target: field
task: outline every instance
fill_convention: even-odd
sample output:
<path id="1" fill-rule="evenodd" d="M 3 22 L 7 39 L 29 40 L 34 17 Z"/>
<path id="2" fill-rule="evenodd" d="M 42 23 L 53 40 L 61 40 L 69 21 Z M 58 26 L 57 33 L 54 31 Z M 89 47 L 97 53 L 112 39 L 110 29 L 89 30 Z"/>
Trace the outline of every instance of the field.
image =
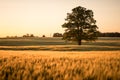
<path id="1" fill-rule="evenodd" d="M 12 39 L 4 38 L 0 39 L 0 80 L 120 80 L 120 38 L 116 37 L 117 38 L 111 38 L 107 37 L 109 38 L 100 38 L 95 42 L 87 42 L 83 41 L 83 45 L 79 46 L 74 42 L 66 42 L 60 38 L 21 38 L 17 39 L 17 38 Z"/>
<path id="2" fill-rule="evenodd" d="M 67 42 L 63 40 L 60 38 L 52 38 L 48 37 L 50 38 L 11 38 L 13 39 L 9 38 L 6 38 L 0 39 L 0 50 L 42 50 L 57 51 L 113 51 L 120 50 L 120 37 L 113 37 L 115 38 L 105 37 L 104 38 L 102 37 L 98 38 L 98 40 L 93 42 L 90 42 L 82 41 L 82 45 L 80 46 L 76 45 L 76 43 L 74 42 Z"/>
<path id="3" fill-rule="evenodd" d="M 62 52 L 56 51 L 0 51 L 0 80 L 120 80 L 120 51 L 97 51 L 79 52 L 68 52 L 60 51 Z"/>

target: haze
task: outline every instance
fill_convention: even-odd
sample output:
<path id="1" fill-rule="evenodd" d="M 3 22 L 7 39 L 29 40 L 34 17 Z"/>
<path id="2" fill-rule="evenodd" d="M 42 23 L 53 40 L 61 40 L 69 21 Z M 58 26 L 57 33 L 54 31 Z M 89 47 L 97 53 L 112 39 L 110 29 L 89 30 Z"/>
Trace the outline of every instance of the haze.
<path id="1" fill-rule="evenodd" d="M 97 24 L 99 28 L 99 31 L 104 32 L 120 32 L 120 4 L 119 6 L 120 0 L 0 0 L 0 37 L 3 37 L 8 35 L 11 36 L 22 36 L 22 35 L 27 33 L 31 33 L 38 36 L 46 35 L 47 36 L 52 36 L 53 33 L 58 32 L 63 33 L 64 31 L 61 26 L 65 21 L 66 15 L 68 13 L 72 11 L 70 10 L 78 6 L 82 6 L 87 8 L 93 10 L 94 14 L 94 18 L 97 20 Z"/>

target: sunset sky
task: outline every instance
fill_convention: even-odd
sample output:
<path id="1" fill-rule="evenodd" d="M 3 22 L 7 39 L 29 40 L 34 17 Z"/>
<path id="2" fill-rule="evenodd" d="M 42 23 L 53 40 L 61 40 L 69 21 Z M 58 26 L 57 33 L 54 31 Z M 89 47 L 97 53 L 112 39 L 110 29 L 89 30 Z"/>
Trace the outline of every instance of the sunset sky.
<path id="1" fill-rule="evenodd" d="M 31 33 L 37 36 L 42 36 L 43 34 L 47 36 L 52 36 L 53 33 L 58 32 L 63 33 L 64 31 L 61 26 L 65 21 L 66 15 L 68 13 L 72 11 L 70 10 L 78 6 L 82 6 L 87 8 L 93 10 L 94 14 L 94 17 L 97 21 L 97 26 L 99 27 L 99 31 L 104 32 L 120 32 L 120 0 L 0 0 L 0 37 L 4 37 L 8 35 L 11 36 L 22 36 L 22 35 L 27 33 Z"/>

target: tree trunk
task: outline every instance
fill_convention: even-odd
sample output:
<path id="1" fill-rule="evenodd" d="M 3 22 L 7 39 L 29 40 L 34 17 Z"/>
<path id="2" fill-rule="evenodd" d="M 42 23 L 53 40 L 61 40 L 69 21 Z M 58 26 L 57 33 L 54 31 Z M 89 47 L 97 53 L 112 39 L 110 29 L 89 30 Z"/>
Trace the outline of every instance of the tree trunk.
<path id="1" fill-rule="evenodd" d="M 81 45 L 81 40 L 79 40 L 78 43 L 78 45 Z"/>

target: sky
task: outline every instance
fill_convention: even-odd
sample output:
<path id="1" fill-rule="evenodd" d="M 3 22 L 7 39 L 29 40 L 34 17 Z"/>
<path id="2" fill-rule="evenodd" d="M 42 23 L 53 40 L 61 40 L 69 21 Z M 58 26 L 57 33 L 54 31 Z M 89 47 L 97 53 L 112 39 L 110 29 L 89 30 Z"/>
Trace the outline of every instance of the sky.
<path id="1" fill-rule="evenodd" d="M 96 23 L 99 28 L 99 31 L 104 32 L 120 32 L 120 0 L 0 0 L 0 37 L 11 36 L 21 36 L 28 33 L 31 34 L 33 34 L 37 36 L 43 36 L 41 35 L 52 36 L 54 32 L 55 34 L 56 32 L 63 33 L 64 31 L 64 30 L 61 26 L 65 21 L 65 19 L 67 15 L 67 13 L 70 13 L 72 9 L 78 6 L 87 7 L 85 8 L 93 10 L 95 20 L 97 20 L 97 23 Z"/>

